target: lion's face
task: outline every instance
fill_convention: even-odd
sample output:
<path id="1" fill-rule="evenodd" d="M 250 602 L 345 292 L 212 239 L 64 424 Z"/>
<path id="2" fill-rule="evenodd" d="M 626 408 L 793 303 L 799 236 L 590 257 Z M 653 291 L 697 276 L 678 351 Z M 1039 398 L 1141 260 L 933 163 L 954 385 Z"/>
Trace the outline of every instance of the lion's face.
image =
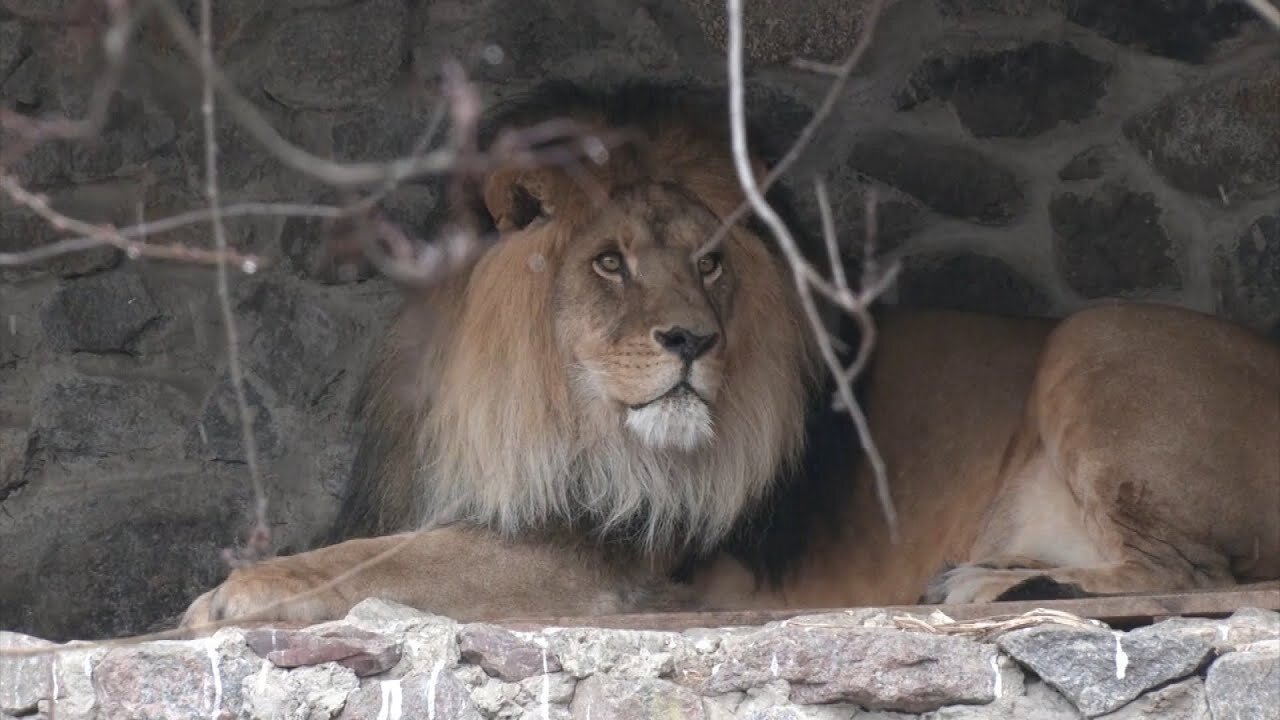
<path id="1" fill-rule="evenodd" d="M 608 533 L 625 529 L 629 539 L 652 549 L 712 545 L 729 532 L 745 508 L 761 499 L 803 448 L 805 408 L 819 367 L 787 267 L 758 235 L 739 225 L 727 233 L 714 254 L 696 254 L 743 199 L 726 150 L 683 125 L 671 125 L 634 152 L 612 151 L 606 163 L 576 168 L 507 166 L 493 170 L 484 180 L 483 201 L 500 237 L 463 277 L 421 299 L 422 319 L 435 329 L 431 348 L 405 353 L 406 362 L 419 362 L 407 420 L 425 491 L 423 506 L 433 523 L 467 519 L 512 533 L 564 523 Z M 399 330 L 409 339 L 423 330 L 406 322 Z"/>
<path id="2" fill-rule="evenodd" d="M 568 371 L 576 403 L 603 405 L 603 416 L 621 422 L 644 444 L 655 449 L 697 450 L 715 436 L 714 408 L 723 380 L 726 326 L 737 284 L 732 257 L 725 251 L 695 255 L 718 228 L 717 218 L 706 208 L 675 188 L 652 184 L 622 190 L 580 230 L 566 251 L 554 287 L 553 311 L 558 341 L 569 360 Z"/>

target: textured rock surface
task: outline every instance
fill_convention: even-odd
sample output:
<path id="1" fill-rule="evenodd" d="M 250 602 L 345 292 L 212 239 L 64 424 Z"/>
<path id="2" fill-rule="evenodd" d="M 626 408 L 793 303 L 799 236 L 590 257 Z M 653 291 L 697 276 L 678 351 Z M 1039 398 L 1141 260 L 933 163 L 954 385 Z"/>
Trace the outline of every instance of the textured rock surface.
<path id="1" fill-rule="evenodd" d="M 1047 626 L 1015 631 L 1000 638 L 999 647 L 1068 697 L 1080 710 L 1091 717 L 1115 711 L 1149 690 L 1195 673 L 1211 654 L 1210 643 L 1197 634 L 1157 625 L 1125 634 Z"/>
<path id="2" fill-rule="evenodd" d="M 459 648 L 463 660 L 477 665 L 490 675 L 508 682 L 516 682 L 540 673 L 557 672 L 562 669 L 559 660 L 546 649 L 521 639 L 514 634 L 501 628 L 481 625 L 465 627 L 459 634 Z"/>
<path id="3" fill-rule="evenodd" d="M 0 649 L 58 649 L 59 654 L 0 658 L 0 718 L 47 717 L 94 720 L 125 718 L 336 718 L 341 720 L 551 718 L 646 720 L 653 718 L 791 720 L 1069 720 L 1100 716 L 1112 720 L 1213 720 L 1274 717 L 1280 649 L 1273 637 L 1278 614 L 1246 610 L 1224 620 L 1176 620 L 1128 633 L 1048 625 L 1006 633 L 997 643 L 897 629 L 888 614 L 875 612 L 800 617 L 755 628 L 700 629 L 677 633 L 574 628 L 514 631 L 492 625 L 461 624 L 374 599 L 360 604 L 344 620 L 306 628 L 223 629 L 209 638 L 91 649 L 77 644 L 58 646 L 22 635 L 0 633 Z M 1167 669 L 1191 647 L 1203 654 L 1220 627 L 1242 637 L 1269 638 L 1204 656 L 1204 663 L 1169 681 Z M 1118 687 L 1113 659 L 1116 640 L 1126 649 L 1125 676 L 1142 685 L 1123 702 L 1098 704 L 1099 693 L 1079 693 L 1067 687 L 1095 682 L 1108 694 Z M 540 649 L 560 645 L 578 656 L 574 672 L 557 671 L 550 653 L 544 667 Z M 1052 662 L 1043 682 L 1027 663 L 1032 656 Z M 637 655 L 666 651 L 657 663 L 637 661 Z M 1000 651 L 1007 646 L 1024 659 L 1017 661 Z M 539 661 L 530 663 L 530 648 L 539 648 Z M 493 666 L 517 670 L 495 676 Z"/>
<path id="4" fill-rule="evenodd" d="M 841 628 L 799 627 L 768 630 L 724 640 L 720 651 L 729 658 L 714 667 L 703 688 L 708 692 L 719 693 L 744 690 L 780 679 L 792 683 L 791 700 L 803 704 L 845 702 L 876 709 L 923 712 L 954 704 L 984 704 L 994 700 L 994 648 L 952 638 L 907 634 L 889 630 Z"/>
<path id="5" fill-rule="evenodd" d="M 1208 704 L 1214 720 L 1260 720 L 1274 716 L 1275 709 L 1280 707 L 1280 643 L 1272 641 L 1253 651 L 1243 651 L 1229 654 L 1221 658 L 1210 668 L 1206 681 Z"/>
<path id="6" fill-rule="evenodd" d="M 52 297 L 43 314 L 46 333 L 57 350 L 70 352 L 129 352 L 131 345 L 147 327 L 160 320 L 160 312 L 142 280 L 134 273 L 123 272 L 100 275 L 71 282 Z"/>
<path id="7" fill-rule="evenodd" d="M 1078 122 L 1094 114 L 1099 100 L 1105 92 L 1105 81 L 1111 66 L 1086 56 L 1070 45 L 1055 45 L 1039 42 L 1020 48 L 956 57 L 949 56 L 930 58 L 912 76 L 909 87 L 899 98 L 898 109 L 909 109 L 921 102 L 936 98 L 948 101 L 965 127 L 976 137 L 1031 137 L 1052 129 L 1063 122 Z"/>
<path id="8" fill-rule="evenodd" d="M 1280 181 L 1280 127 L 1274 120 L 1280 113 L 1280 61 L 1270 61 L 1250 68 L 1237 78 L 1206 84 L 1169 99 L 1152 109 L 1135 117 L 1125 125 L 1125 134 L 1142 153 L 1150 158 L 1153 166 L 1177 188 L 1227 202 L 1241 196 L 1252 197 L 1274 193 Z"/>
<path id="9" fill-rule="evenodd" d="M 1173 241 L 1161 223 L 1161 209 L 1151 194 L 1136 192 L 1117 185 L 1105 185 L 1094 194 L 1085 195 L 1069 192 L 1054 197 L 1050 204 L 1050 216 L 1054 234 L 1054 253 L 1063 278 L 1075 291 L 1088 298 L 1134 295 L 1153 290 L 1180 287 L 1181 280 L 1175 259 Z"/>
<path id="10" fill-rule="evenodd" d="M 1273 214 L 1263 215 L 1250 224 L 1235 240 L 1224 247 L 1216 258 L 1219 270 L 1218 285 L 1222 288 L 1225 304 L 1229 313 L 1240 320 L 1257 326 L 1270 327 L 1280 323 L 1280 210 Z"/>
<path id="11" fill-rule="evenodd" d="M 282 24 L 271 41 L 271 52 L 263 66 L 268 70 L 262 87 L 277 101 L 295 108 L 329 110 L 362 104 L 377 98 L 389 88 L 401 61 L 406 5 L 398 0 L 370 0 L 334 10 L 319 10 L 301 13 Z"/>
<path id="12" fill-rule="evenodd" d="M 910 195 L 937 212 L 982 224 L 1005 224 L 1012 221 L 1022 209 L 1024 199 L 1020 184 L 1012 172 L 971 148 L 943 143 L 934 138 L 908 136 L 902 132 L 880 132 L 859 141 L 850 158 L 851 164 L 860 171 Z"/>

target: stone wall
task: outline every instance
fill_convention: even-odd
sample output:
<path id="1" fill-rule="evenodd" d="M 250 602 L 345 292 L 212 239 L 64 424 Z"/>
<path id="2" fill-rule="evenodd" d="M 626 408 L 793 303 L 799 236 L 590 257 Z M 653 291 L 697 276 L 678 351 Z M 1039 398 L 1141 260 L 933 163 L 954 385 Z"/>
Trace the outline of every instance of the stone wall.
<path id="1" fill-rule="evenodd" d="M 872 50 L 791 179 L 810 230 L 816 226 L 808 179 L 821 172 L 831 185 L 843 242 L 861 241 L 863 193 L 877 188 L 882 249 L 905 259 L 896 302 L 1026 314 L 1061 314 L 1103 297 L 1151 298 L 1219 313 L 1280 337 L 1280 54 L 1275 35 L 1237 2 L 1164 0 L 897 0 L 880 23 Z M 101 249 L 0 273 L 0 626 L 55 639 L 131 633 L 175 612 L 225 572 L 219 549 L 233 544 L 248 524 L 249 482 L 229 388 L 212 273 L 204 268 L 128 260 Z M 218 61 L 287 139 L 313 152 L 342 160 L 385 160 L 409 151 L 439 99 L 429 78 L 443 58 L 459 58 L 487 99 L 502 98 L 551 76 L 603 84 L 630 76 L 723 85 L 723 12 L 720 0 L 432 0 L 292 1 L 218 0 L 214 25 Z M 231 219 L 234 246 L 276 260 L 264 272 L 234 278 L 233 295 L 277 550 L 307 548 L 332 517 L 353 452 L 349 405 L 372 342 L 395 306 L 395 290 L 363 269 L 329 264 L 318 250 L 325 228 L 320 221 L 270 216 Z M 105 131 L 93 141 L 46 143 L 9 168 L 60 210 L 91 220 L 124 224 L 203 207 L 203 153 L 196 83 L 163 26 L 143 22 Z M 793 57 L 836 62 L 851 48 L 863 22 L 862 3 L 830 0 L 799 3 L 749 2 L 750 100 L 755 117 L 778 138 L 794 137 L 826 90 L 830 78 L 789 64 Z M 0 103 L 26 113 L 83 113 L 101 68 L 90 13 L 65 0 L 0 0 Z M 224 115 L 219 133 L 224 201 L 338 201 L 332 188 L 284 167 Z M 390 217 L 417 237 L 431 238 L 441 216 L 437 182 L 401 186 L 382 203 Z M 58 232 L 0 200 L 0 252 L 39 247 Z M 203 224 L 166 237 L 206 248 L 211 241 Z M 194 18 L 195 1 L 176 3 Z"/>
<path id="2" fill-rule="evenodd" d="M 520 631 L 484 624 L 463 624 L 374 600 L 361 603 L 345 620 L 300 630 L 226 629 L 207 639 L 95 648 L 76 643 L 56 647 L 27 636 L 0 632 L 0 648 L 48 648 L 59 653 L 0 659 L 0 718 L 56 718 L 63 720 L 290 718 L 476 720 L 502 718 L 606 720 L 688 719 L 819 720 L 1069 720 L 1102 717 L 1112 720 L 1266 720 L 1280 707 L 1280 613 L 1245 609 L 1222 621 L 1175 619 L 1123 633 L 1080 621 L 992 626 L 971 634 L 956 634 L 943 617 L 889 616 L 879 611 L 804 616 L 756 628 L 702 629 L 680 633 L 572 628 Z"/>

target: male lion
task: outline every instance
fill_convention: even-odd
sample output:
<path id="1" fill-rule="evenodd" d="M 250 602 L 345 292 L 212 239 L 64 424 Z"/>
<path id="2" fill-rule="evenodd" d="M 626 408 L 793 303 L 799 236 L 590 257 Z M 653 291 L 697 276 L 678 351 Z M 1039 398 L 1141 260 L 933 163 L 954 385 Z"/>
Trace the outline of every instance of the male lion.
<path id="1" fill-rule="evenodd" d="M 1261 336 L 1197 312 L 1147 304 L 1104 304 L 1059 322 L 936 311 L 882 311 L 875 361 L 860 388 L 901 519 L 901 543 L 891 543 L 850 420 L 836 409 L 788 268 L 761 234 L 737 226 L 712 255 L 693 256 L 742 199 L 722 130 L 724 115 L 708 123 L 693 119 L 697 103 L 638 86 L 608 96 L 558 90 L 514 112 L 527 122 L 561 114 L 602 130 L 630 128 L 643 136 L 582 167 L 499 167 L 483 182 L 483 204 L 501 237 L 464 272 L 408 299 L 372 368 L 364 398 L 366 434 L 338 537 L 365 536 L 238 571 L 189 607 L 186 624 L 235 616 L 310 622 L 339 616 L 364 597 L 378 596 L 461 619 L 534 614 L 590 614 L 678 608 L 820 607 L 1182 590 L 1280 578 L 1280 349 Z"/>

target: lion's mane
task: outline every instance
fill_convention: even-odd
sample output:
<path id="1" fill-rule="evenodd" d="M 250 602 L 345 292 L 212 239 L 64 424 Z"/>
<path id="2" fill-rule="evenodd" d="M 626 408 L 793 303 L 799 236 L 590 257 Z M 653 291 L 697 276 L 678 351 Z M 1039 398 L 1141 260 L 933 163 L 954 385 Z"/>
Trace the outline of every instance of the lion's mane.
<path id="1" fill-rule="evenodd" d="M 635 441 L 621 425 L 594 422 L 576 408 L 565 363 L 555 337 L 551 293 L 562 253 L 591 208 L 593 190 L 641 180 L 676 184 L 724 219 L 743 198 L 730 158 L 722 114 L 696 94 L 637 88 L 606 94 L 553 85 L 495 115 L 492 126 L 516 123 L 527 126 L 549 117 L 566 117 L 604 131 L 632 132 L 630 144 L 612 149 L 604 165 L 588 165 L 589 180 L 565 173 L 549 195 L 556 219 L 524 231 L 501 231 L 498 239 L 469 269 L 407 299 L 372 366 L 361 402 L 365 427 L 350 495 L 341 512 L 334 539 L 381 534 L 454 521 L 480 524 L 510 536 L 535 532 L 561 532 L 617 539 L 644 552 L 697 553 L 751 535 L 751 539 L 805 519 L 789 491 L 798 488 L 807 506 L 826 503 L 796 478 L 811 471 L 807 437 L 815 431 L 813 407 L 830 405 L 821 387 L 812 342 L 785 266 L 758 236 L 737 245 L 755 256 L 738 263 L 743 284 L 727 327 L 724 391 L 715 404 L 715 440 L 692 453 L 654 450 Z M 502 230 L 503 218 L 486 217 Z"/>

